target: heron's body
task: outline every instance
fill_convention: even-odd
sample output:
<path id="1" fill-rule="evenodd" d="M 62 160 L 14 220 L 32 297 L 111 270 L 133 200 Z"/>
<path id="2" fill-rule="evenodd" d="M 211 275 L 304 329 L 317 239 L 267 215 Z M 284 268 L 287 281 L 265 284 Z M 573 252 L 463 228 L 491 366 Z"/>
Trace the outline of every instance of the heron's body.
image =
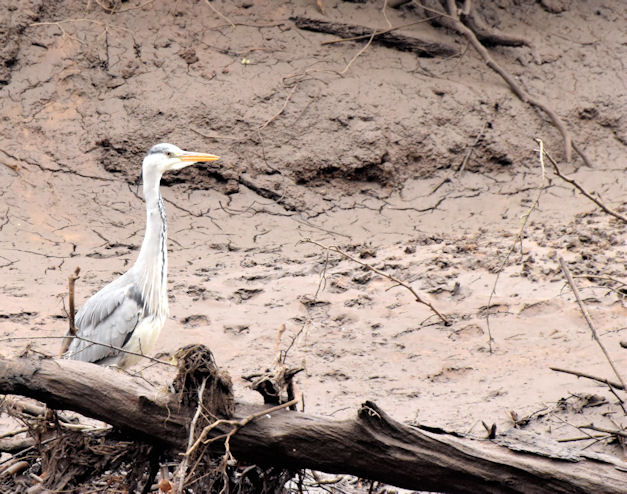
<path id="1" fill-rule="evenodd" d="M 107 285 L 91 297 L 79 310 L 75 319 L 76 335 L 65 354 L 67 358 L 126 368 L 137 362 L 142 355 L 150 351 L 156 341 L 168 315 L 167 280 L 167 224 L 165 210 L 159 190 L 160 180 L 164 171 L 179 169 L 197 162 L 217 160 L 215 155 L 185 152 L 170 144 L 160 144 L 152 147 L 144 159 L 142 170 L 143 188 L 146 204 L 146 233 L 137 260 L 128 272 Z"/>

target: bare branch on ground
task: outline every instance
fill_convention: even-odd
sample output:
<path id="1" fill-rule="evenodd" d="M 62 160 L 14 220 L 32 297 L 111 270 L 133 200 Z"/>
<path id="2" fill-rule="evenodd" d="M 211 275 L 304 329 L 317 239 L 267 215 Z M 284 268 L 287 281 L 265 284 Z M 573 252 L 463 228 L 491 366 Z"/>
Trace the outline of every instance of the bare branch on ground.
<path id="1" fill-rule="evenodd" d="M 483 59 L 487 66 L 496 72 L 508 85 L 512 91 L 521 101 L 541 110 L 547 115 L 562 135 L 564 143 L 564 149 L 566 161 L 570 162 L 572 158 L 572 151 L 573 147 L 571 135 L 562 119 L 547 105 L 530 95 L 524 90 L 520 86 L 508 72 L 495 62 L 485 47 L 479 40 L 474 32 L 460 20 L 455 0 L 447 0 L 447 4 L 449 13 L 453 19 L 453 24 L 456 31 L 468 39 L 468 40 Z M 592 166 L 583 155 L 579 153 L 582 157 L 588 166 Z"/>
<path id="2" fill-rule="evenodd" d="M 76 267 L 73 273 L 68 277 L 68 302 L 69 306 L 68 317 L 68 336 L 74 337 L 76 335 L 77 329 L 75 325 L 75 283 L 78 278 L 79 280 L 80 267 Z M 71 344 L 72 338 L 64 338 L 61 345 L 60 356 L 66 352 Z"/>
<path id="3" fill-rule="evenodd" d="M 395 283 L 397 285 L 406 288 L 414 297 L 416 301 L 428 307 L 432 312 L 438 316 L 445 325 L 449 326 L 452 323 L 443 315 L 430 303 L 424 300 L 409 284 L 362 261 L 344 252 L 338 248 L 333 246 L 326 246 L 318 242 L 309 239 L 305 239 L 300 242 L 313 244 L 327 251 L 335 252 L 352 261 Z"/>
<path id="4" fill-rule="evenodd" d="M 593 323 L 585 305 L 582 300 L 578 289 L 573 279 L 570 271 L 564 259 L 560 255 L 559 260 L 560 265 L 568 283 L 574 293 L 576 300 L 592 334 L 593 338 L 599 346 L 619 381 L 623 389 L 626 389 L 625 383 L 621 375 L 616 366 L 598 335 L 596 328 Z"/>
<path id="5" fill-rule="evenodd" d="M 544 153 L 547 157 L 552 165 L 554 171 L 557 176 L 574 187 L 583 195 L 598 206 L 601 209 L 608 214 L 624 222 L 627 223 L 627 216 L 621 214 L 605 205 L 603 202 L 585 189 L 577 182 L 573 179 L 562 174 L 555 160 L 545 151 Z"/>
<path id="6" fill-rule="evenodd" d="M 523 255 L 522 246 L 522 236 L 527 223 L 531 214 L 536 208 L 539 202 L 542 193 L 545 189 L 547 185 L 546 180 L 546 172 L 544 163 L 543 140 L 537 139 L 539 146 L 539 158 L 541 169 L 541 180 L 535 197 L 533 202 L 527 211 L 523 214 L 520 228 L 503 260 L 497 270 L 497 274 L 491 290 L 486 309 L 486 323 L 489 342 L 489 352 L 493 352 L 492 344 L 493 340 L 491 333 L 489 318 L 492 305 L 492 300 L 496 292 L 496 288 L 501 274 L 519 242 L 521 246 L 521 256 Z"/>
<path id="7" fill-rule="evenodd" d="M 623 390 L 625 389 L 622 384 L 611 381 L 605 378 L 598 377 L 585 373 L 551 366 L 550 369 L 557 372 L 565 373 L 592 380 L 605 384 L 611 387 L 619 390 Z"/>

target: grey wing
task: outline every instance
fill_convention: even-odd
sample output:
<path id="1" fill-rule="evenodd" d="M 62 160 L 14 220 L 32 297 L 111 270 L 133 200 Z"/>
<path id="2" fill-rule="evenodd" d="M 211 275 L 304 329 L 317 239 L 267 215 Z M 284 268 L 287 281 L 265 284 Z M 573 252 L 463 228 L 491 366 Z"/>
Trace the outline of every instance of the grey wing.
<path id="1" fill-rule="evenodd" d="M 73 339 L 64 357 L 71 359 L 92 362 L 98 362 L 108 357 L 115 356 L 118 352 L 110 346 L 119 348 L 123 347 L 137 325 L 143 312 L 143 302 L 136 286 L 127 276 L 123 276 L 106 286 L 90 298 L 77 313 L 75 320 L 77 331 L 76 336 L 86 340 Z"/>

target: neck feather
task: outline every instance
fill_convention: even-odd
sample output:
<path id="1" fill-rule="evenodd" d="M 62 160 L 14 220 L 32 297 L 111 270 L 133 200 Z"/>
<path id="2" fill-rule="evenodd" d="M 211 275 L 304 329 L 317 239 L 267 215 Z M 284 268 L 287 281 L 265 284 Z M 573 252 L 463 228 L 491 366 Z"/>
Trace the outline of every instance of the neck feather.
<path id="1" fill-rule="evenodd" d="M 167 223 L 165 209 L 159 190 L 160 176 L 153 180 L 147 180 L 144 176 L 144 192 L 146 203 L 146 229 L 139 255 L 134 267 L 138 275 L 138 279 L 144 303 L 144 316 L 150 315 L 165 318 L 168 312 L 167 285 Z"/>

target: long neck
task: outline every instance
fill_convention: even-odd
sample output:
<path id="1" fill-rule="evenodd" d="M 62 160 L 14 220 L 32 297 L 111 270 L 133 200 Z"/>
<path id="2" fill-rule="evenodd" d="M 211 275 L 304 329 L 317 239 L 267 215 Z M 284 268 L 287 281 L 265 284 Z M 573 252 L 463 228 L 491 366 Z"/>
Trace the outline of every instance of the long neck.
<path id="1" fill-rule="evenodd" d="M 143 189 L 145 198 L 147 215 L 145 236 L 141 246 L 138 258 L 134 266 L 138 274 L 142 296 L 144 303 L 144 314 L 162 317 L 166 317 L 168 312 L 167 285 L 167 223 L 164 205 L 159 190 L 160 176 L 148 176 L 144 175 L 144 185 Z"/>

